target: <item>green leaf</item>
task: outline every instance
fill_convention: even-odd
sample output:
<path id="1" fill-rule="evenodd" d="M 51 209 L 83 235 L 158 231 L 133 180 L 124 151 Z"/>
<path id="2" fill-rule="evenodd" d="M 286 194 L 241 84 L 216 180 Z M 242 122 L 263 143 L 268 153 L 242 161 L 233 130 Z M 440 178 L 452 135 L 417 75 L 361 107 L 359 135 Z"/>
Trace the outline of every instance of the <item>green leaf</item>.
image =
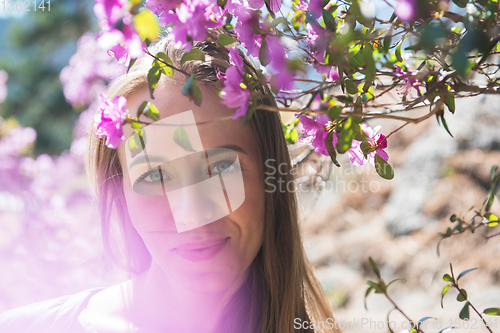
<path id="1" fill-rule="evenodd" d="M 218 41 L 222 46 L 226 46 L 232 44 L 236 42 L 236 39 L 232 37 L 225 34 L 220 34 L 218 37 Z"/>
<path id="2" fill-rule="evenodd" d="M 487 224 L 490 227 L 494 227 L 498 225 L 499 224 L 497 216 L 491 213 L 487 213 L 483 216 L 489 221 L 493 221 Z"/>
<path id="3" fill-rule="evenodd" d="M 148 83 L 150 95 L 151 99 L 155 99 L 153 94 L 159 80 L 161 76 L 161 70 L 159 66 L 155 62 L 152 68 L 149 70 L 147 78 L 148 78 Z"/>
<path id="4" fill-rule="evenodd" d="M 380 286 L 381 285 L 370 280 L 369 281 L 368 279 L 367 284 L 375 290 L 375 293 L 384 293 L 384 289 Z"/>
<path id="5" fill-rule="evenodd" d="M 483 311 L 484 314 L 491 315 L 500 316 L 500 308 L 488 308 Z"/>
<path id="6" fill-rule="evenodd" d="M 134 131 L 133 135 L 129 137 L 128 142 L 128 147 L 131 153 L 131 157 L 135 156 L 142 151 L 145 146 L 145 134 L 144 129 L 138 129 Z"/>
<path id="7" fill-rule="evenodd" d="M 402 46 L 401 42 L 397 47 L 395 53 L 396 57 L 398 61 L 399 62 L 403 62 L 403 59 L 401 53 L 401 44 Z"/>
<path id="8" fill-rule="evenodd" d="M 276 27 L 277 25 L 281 24 L 288 25 L 288 20 L 286 18 L 282 17 L 279 17 L 275 19 L 267 26 L 267 30 L 270 31 Z"/>
<path id="9" fill-rule="evenodd" d="M 448 291 L 451 286 L 449 285 L 448 285 L 444 287 L 441 294 L 441 308 L 443 308 L 443 301 L 444 297 Z"/>
<path id="10" fill-rule="evenodd" d="M 437 321 L 437 318 L 428 316 L 426 317 L 424 317 L 418 320 L 417 328 L 420 329 L 422 323 L 427 320 L 432 319 L 436 319 Z M 415 332 L 417 331 L 416 329 Z"/>
<path id="11" fill-rule="evenodd" d="M 373 147 L 367 142 L 362 142 L 360 145 L 361 150 L 366 158 L 367 158 L 368 154 L 369 154 L 373 151 Z"/>
<path id="12" fill-rule="evenodd" d="M 457 301 L 462 302 L 466 301 L 467 299 L 467 293 L 465 289 L 461 288 L 461 292 L 457 295 Z"/>
<path id="13" fill-rule="evenodd" d="M 200 89 L 196 83 L 193 83 L 192 88 L 192 99 L 195 104 L 196 105 L 200 107 L 202 103 L 202 93 Z"/>
<path id="14" fill-rule="evenodd" d="M 453 136 L 450 131 L 447 124 L 443 114 L 440 114 L 439 116 L 443 125 L 445 129 L 452 138 L 453 138 Z"/>
<path id="15" fill-rule="evenodd" d="M 197 83 L 197 78 L 195 74 L 192 74 L 186 83 L 183 87 L 181 92 L 191 100 L 198 106 L 201 106 L 202 102 L 202 93 L 196 83 Z"/>
<path id="16" fill-rule="evenodd" d="M 454 114 L 455 110 L 455 101 L 453 93 L 449 92 L 446 95 L 445 100 L 444 98 L 444 103 L 448 108 L 451 113 Z"/>
<path id="17" fill-rule="evenodd" d="M 140 117 L 145 109 L 149 102 L 147 101 L 143 101 L 139 107 L 137 111 L 137 117 Z"/>
<path id="18" fill-rule="evenodd" d="M 358 125 L 354 127 L 355 131 L 355 138 L 357 141 L 366 142 L 370 142 L 374 140 L 372 139 L 365 133 L 360 125 Z"/>
<path id="19" fill-rule="evenodd" d="M 134 64 L 136 62 L 137 58 L 134 58 L 133 60 L 132 58 L 127 69 L 126 73 L 128 74 L 128 73 L 130 69 Z"/>
<path id="20" fill-rule="evenodd" d="M 392 28 L 388 31 L 387 31 L 386 35 L 383 40 L 383 47 L 384 53 L 388 53 L 391 45 L 392 40 L 392 36 L 393 30 Z"/>
<path id="21" fill-rule="evenodd" d="M 156 60 L 155 63 L 159 65 L 163 73 L 168 76 L 172 77 L 174 74 L 174 70 L 173 68 L 166 65 L 167 64 L 173 66 L 173 63 L 171 59 L 165 53 L 161 52 L 160 52 L 156 54 L 156 57 L 160 59 L 165 63 L 159 62 L 161 61 Z"/>
<path id="22" fill-rule="evenodd" d="M 443 280 L 446 282 L 454 282 L 454 279 L 448 274 L 444 274 L 443 276 Z"/>
<path id="23" fill-rule="evenodd" d="M 372 258 L 373 257 L 369 257 L 369 262 L 372 269 L 378 278 L 381 279 L 381 276 L 380 271 L 376 264 Z"/>
<path id="24" fill-rule="evenodd" d="M 184 85 L 181 91 L 183 95 L 189 95 L 190 91 L 195 79 L 195 75 L 194 74 L 190 76 L 190 77 Z"/>
<path id="25" fill-rule="evenodd" d="M 330 12 L 324 9 L 322 9 L 322 13 L 324 22 L 327 29 L 333 32 L 335 32 L 337 28 L 337 25 L 333 16 Z"/>
<path id="26" fill-rule="evenodd" d="M 148 105 L 145 113 L 144 113 L 146 116 L 154 121 L 158 121 L 160 118 L 159 116 L 159 112 L 155 105 L 151 103 L 148 103 Z"/>
<path id="27" fill-rule="evenodd" d="M 183 126 L 179 127 L 175 130 L 173 138 L 175 143 L 176 143 L 181 147 L 188 151 L 194 151 L 190 142 L 189 139 L 188 135 Z"/>
<path id="28" fill-rule="evenodd" d="M 334 105 L 328 110 L 327 114 L 329 118 L 333 121 L 334 121 L 339 118 L 341 113 L 343 109 L 343 107 L 338 105 Z"/>
<path id="29" fill-rule="evenodd" d="M 192 48 L 189 52 L 185 53 L 184 54 L 181 59 L 180 64 L 181 62 L 181 65 L 188 61 L 205 61 L 205 53 L 201 50 L 197 48 Z"/>
<path id="30" fill-rule="evenodd" d="M 469 303 L 470 302 L 466 301 L 463 308 L 462 309 L 459 315 L 460 318 L 464 320 L 469 320 L 470 316 L 469 311 Z"/>
<path id="31" fill-rule="evenodd" d="M 350 148 L 352 144 L 352 141 L 354 138 L 355 133 L 354 128 L 354 123 L 352 117 L 349 117 L 342 125 L 342 131 L 339 137 L 338 136 L 338 141 L 336 145 L 337 152 L 341 154 L 347 152 Z"/>
<path id="32" fill-rule="evenodd" d="M 365 308 L 367 311 L 367 307 L 366 300 L 369 295 L 374 289 L 373 287 L 369 287 L 366 291 L 364 301 Z"/>
<path id="33" fill-rule="evenodd" d="M 468 269 L 460 273 L 456 280 L 458 281 L 458 280 L 466 274 L 477 269 L 478 268 L 471 268 L 473 269 Z"/>
<path id="34" fill-rule="evenodd" d="M 140 128 L 141 127 L 141 123 L 133 121 L 131 123 L 131 127 L 134 129 Z"/>
<path id="35" fill-rule="evenodd" d="M 157 17 L 149 10 L 145 9 L 134 16 L 134 25 L 138 33 L 142 40 L 148 39 L 151 41 L 156 41 L 159 36 L 160 28 Z"/>
<path id="36" fill-rule="evenodd" d="M 334 131 L 332 130 L 330 130 L 327 135 L 325 139 L 325 147 L 326 147 L 330 157 L 331 157 L 332 162 L 338 167 L 340 167 L 340 165 L 336 158 L 336 156 L 337 154 L 333 145 L 333 137 Z"/>
<path id="37" fill-rule="evenodd" d="M 348 93 L 352 95 L 358 93 L 358 89 L 355 83 L 350 80 L 345 80 L 345 85 Z"/>
<path id="38" fill-rule="evenodd" d="M 263 66 L 267 66 L 270 62 L 270 59 L 268 59 L 269 52 L 268 51 L 268 45 L 266 40 L 265 37 L 262 41 L 261 46 L 259 52 L 259 59 L 261 63 Z"/>
<path id="39" fill-rule="evenodd" d="M 390 180 L 394 178 L 394 172 L 390 164 L 385 161 L 380 155 L 376 154 L 375 155 L 375 168 L 377 172 L 381 177 L 385 179 Z"/>
<path id="40" fill-rule="evenodd" d="M 453 0 L 453 4 L 454 2 L 458 7 L 463 8 L 465 8 L 467 5 L 469 1 L 467 0 Z"/>
<path id="41" fill-rule="evenodd" d="M 294 29 L 298 32 L 300 31 L 300 27 L 305 23 L 306 19 L 306 14 L 305 12 L 301 10 L 297 10 L 293 16 L 291 22 L 292 25 Z"/>

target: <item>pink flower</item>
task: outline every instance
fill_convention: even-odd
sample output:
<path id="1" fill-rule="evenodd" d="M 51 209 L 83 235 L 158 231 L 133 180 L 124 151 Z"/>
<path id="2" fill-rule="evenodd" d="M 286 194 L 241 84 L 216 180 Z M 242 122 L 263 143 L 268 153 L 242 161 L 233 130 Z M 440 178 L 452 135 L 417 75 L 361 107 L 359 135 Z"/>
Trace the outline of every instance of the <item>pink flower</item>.
<path id="1" fill-rule="evenodd" d="M 270 8 L 273 13 L 276 13 L 280 11 L 281 7 L 281 0 L 270 0 Z"/>
<path id="2" fill-rule="evenodd" d="M 374 130 L 367 125 L 361 124 L 362 129 L 369 138 L 371 138 L 370 145 L 373 147 L 378 147 L 373 151 L 368 154 L 366 159 L 361 149 L 361 141 L 353 140 L 351 147 L 348 152 L 349 157 L 350 161 L 353 165 L 360 166 L 365 164 L 368 162 L 374 166 L 375 153 L 377 154 L 386 161 L 388 161 L 389 157 L 387 153 L 383 150 L 387 147 L 387 142 L 383 134 L 379 134 L 375 136 Z M 375 132 L 379 129 L 376 127 Z"/>
<path id="3" fill-rule="evenodd" d="M 238 16 L 239 19 L 235 26 L 235 31 L 237 35 L 239 40 L 247 50 L 247 54 L 253 56 L 257 58 L 259 55 L 259 50 L 261 46 L 262 42 L 262 35 L 254 33 L 254 28 L 261 28 L 265 29 L 259 22 L 259 16 L 257 12 L 246 9 L 240 12 Z"/>
<path id="4" fill-rule="evenodd" d="M 113 26 L 120 18 L 122 14 L 122 9 L 126 1 L 124 0 L 95 0 L 94 11 L 95 14 L 100 21 L 99 23 L 100 25 Z"/>
<path id="5" fill-rule="evenodd" d="M 299 138 L 298 141 L 305 143 L 310 143 L 314 148 L 316 153 L 322 154 L 328 156 L 329 156 L 328 150 L 325 145 L 325 141 L 328 134 L 327 126 L 331 121 L 326 114 L 319 114 L 316 116 L 316 120 L 304 115 L 300 115 L 299 117 L 303 132 L 306 136 L 306 139 Z M 334 147 L 337 142 L 337 135 L 334 131 L 333 135 L 333 139 L 332 141 Z"/>
<path id="6" fill-rule="evenodd" d="M 217 4 L 211 0 L 186 0 L 181 3 L 179 7 L 174 10 L 165 11 L 160 17 L 159 21 L 162 26 L 173 25 L 168 28 L 169 36 L 168 38 L 175 41 L 175 47 L 180 48 L 185 47 L 187 52 L 191 49 L 192 41 L 203 41 L 206 37 L 206 29 L 220 27 L 223 25 L 222 19 L 225 14 Z"/>
<path id="7" fill-rule="evenodd" d="M 252 9 L 257 10 L 261 8 L 265 5 L 265 1 L 263 0 L 248 0 L 248 6 Z"/>
<path id="8" fill-rule="evenodd" d="M 395 64 L 396 70 L 394 74 L 398 77 L 408 76 L 403 79 L 405 80 L 405 84 L 401 90 L 400 89 L 400 93 L 403 95 L 407 95 L 411 89 L 412 88 L 414 88 L 417 92 L 419 97 L 421 94 L 418 84 L 418 81 L 415 76 L 416 75 L 407 76 L 411 73 L 403 71 L 402 68 Z"/>
<path id="9" fill-rule="evenodd" d="M 414 0 L 398 0 L 398 2 L 395 9 L 395 14 L 403 21 L 408 21 L 412 20 L 415 16 L 416 8 L 416 1 Z"/>
<path id="10" fill-rule="evenodd" d="M 315 20 L 322 16 L 322 8 L 323 10 L 322 2 L 324 1 L 320 0 L 310 0 L 308 7 L 309 12 L 310 12 Z"/>
<path id="11" fill-rule="evenodd" d="M 100 96 L 100 103 L 98 107 L 98 110 L 94 117 L 94 128 L 96 136 L 100 138 L 107 137 L 106 146 L 112 149 L 116 149 L 124 139 L 124 136 L 122 128 L 122 124 L 126 117 L 126 109 L 127 101 L 125 97 L 121 96 L 116 96 L 112 102 L 102 93 Z"/>
<path id="12" fill-rule="evenodd" d="M 144 53 L 145 46 L 133 25 L 132 20 L 132 15 L 127 12 L 123 18 L 123 22 L 122 31 L 108 26 L 103 28 L 98 35 L 98 42 L 101 47 L 108 50 L 108 54 L 117 58 L 118 62 L 128 66 L 131 58 L 138 58 Z"/>
<path id="13" fill-rule="evenodd" d="M 286 55 L 286 50 L 280 40 L 280 37 L 274 36 L 267 36 L 266 40 L 268 47 L 264 51 L 266 58 L 270 60 L 270 66 L 274 69 L 275 73 L 271 81 L 272 84 L 277 90 L 292 89 L 294 82 L 294 73 L 290 71 L 288 67 L 288 63 Z"/>
<path id="14" fill-rule="evenodd" d="M 79 108 L 87 106 L 97 98 L 101 92 L 105 90 L 105 83 L 118 76 L 125 73 L 126 67 L 117 63 L 105 52 L 108 50 L 99 47 L 93 33 L 85 33 L 78 41 L 77 51 L 71 58 L 68 65 L 60 72 L 60 79 L 63 84 L 65 99 L 75 107 Z"/>
<path id="15" fill-rule="evenodd" d="M 174 10 L 183 1 L 181 0 L 146 0 L 145 5 L 148 9 L 149 9 L 156 15 L 161 16 L 166 12 L 170 10 Z"/>
<path id="16" fill-rule="evenodd" d="M 250 91 L 242 86 L 244 70 L 243 69 L 243 61 L 236 48 L 233 47 L 229 48 L 230 54 L 229 53 L 230 62 L 233 66 L 227 69 L 224 78 L 219 71 L 218 76 L 221 76 L 221 82 L 224 86 L 221 92 L 222 103 L 230 108 L 238 108 L 231 118 L 236 119 L 241 116 L 245 116 L 248 110 L 248 106 L 251 95 Z"/>

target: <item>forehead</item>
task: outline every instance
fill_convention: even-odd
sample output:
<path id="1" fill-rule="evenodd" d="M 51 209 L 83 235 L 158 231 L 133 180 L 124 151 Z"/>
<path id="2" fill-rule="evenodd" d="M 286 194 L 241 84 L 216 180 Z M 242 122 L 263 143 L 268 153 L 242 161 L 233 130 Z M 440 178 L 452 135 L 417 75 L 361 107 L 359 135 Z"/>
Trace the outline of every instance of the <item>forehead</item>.
<path id="1" fill-rule="evenodd" d="M 137 115 L 137 110 L 143 101 L 151 102 L 158 108 L 160 116 L 160 120 L 164 121 L 167 117 L 172 117 L 187 111 L 192 111 L 194 118 L 197 124 L 196 128 L 199 134 L 204 149 L 209 148 L 232 144 L 240 146 L 250 154 L 255 156 L 255 146 L 252 132 L 249 126 L 242 127 L 242 117 L 235 120 L 230 119 L 234 112 L 234 109 L 229 109 L 221 103 L 214 88 L 202 83 L 198 83 L 198 86 L 202 92 L 202 101 L 201 106 L 198 106 L 186 96 L 182 94 L 182 88 L 185 82 L 162 78 L 155 89 L 154 95 L 155 99 L 151 99 L 148 89 L 143 89 L 128 97 L 127 108 L 133 118 Z M 132 135 L 133 131 L 130 125 L 124 125 L 123 130 L 125 137 L 125 142 Z M 139 120 L 149 123 L 154 121 L 142 114 Z M 123 155 L 123 142 L 119 149 L 119 155 Z"/>

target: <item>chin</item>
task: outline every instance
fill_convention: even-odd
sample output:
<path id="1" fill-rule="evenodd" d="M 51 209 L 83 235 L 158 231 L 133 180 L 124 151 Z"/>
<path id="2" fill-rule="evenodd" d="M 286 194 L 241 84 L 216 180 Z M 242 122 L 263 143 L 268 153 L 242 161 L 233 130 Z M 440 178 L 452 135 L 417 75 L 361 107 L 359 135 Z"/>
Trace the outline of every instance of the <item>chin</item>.
<path id="1" fill-rule="evenodd" d="M 176 274 L 176 280 L 186 288 L 195 293 L 202 294 L 216 294 L 225 292 L 237 281 L 239 276 L 242 276 L 242 272 L 238 273 L 233 271 L 229 273 L 226 269 L 218 272 L 217 271 L 201 273 L 187 272 L 179 272 Z"/>

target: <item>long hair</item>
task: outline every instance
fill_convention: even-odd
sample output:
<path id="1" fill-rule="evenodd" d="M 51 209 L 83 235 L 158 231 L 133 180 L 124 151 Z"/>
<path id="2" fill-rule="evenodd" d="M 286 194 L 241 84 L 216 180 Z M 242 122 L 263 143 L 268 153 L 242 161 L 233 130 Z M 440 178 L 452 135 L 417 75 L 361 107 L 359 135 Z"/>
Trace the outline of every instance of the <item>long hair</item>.
<path id="1" fill-rule="evenodd" d="M 277 184 L 288 184 L 293 181 L 290 158 L 283 132 L 279 113 L 275 112 L 256 110 L 249 122 L 262 164 L 262 172 L 266 172 L 264 161 L 272 161 L 277 165 L 286 166 L 286 170 L 281 169 L 273 178 L 266 180 L 264 233 L 263 244 L 252 265 L 248 279 L 237 294 L 239 301 L 230 302 L 220 323 L 220 332 L 278 333 L 301 332 L 315 332 L 311 329 L 294 327 L 297 317 L 301 322 L 323 322 L 324 332 L 341 332 L 336 328 L 326 324 L 328 318 L 332 324 L 333 314 L 321 286 L 315 277 L 303 247 L 298 220 L 296 196 L 292 191 L 276 191 Z M 88 153 L 86 157 L 86 169 L 97 199 L 101 222 L 101 230 L 104 248 L 116 264 L 132 275 L 139 274 L 150 268 L 151 256 L 139 235 L 132 225 L 126 207 L 122 181 L 122 171 L 116 150 L 104 146 L 105 139 L 98 139 L 91 129 L 89 136 Z M 216 40 L 221 31 L 211 31 L 207 40 L 193 45 L 205 53 L 205 61 L 190 61 L 180 64 L 184 50 L 176 48 L 164 38 L 148 49 L 152 55 L 162 52 L 169 56 L 174 66 L 189 74 L 196 74 L 199 82 L 214 83 L 218 80 L 216 69 L 224 73 L 230 65 L 227 49 L 218 47 Z M 113 80 L 106 95 L 111 99 L 115 96 L 130 96 L 135 92 L 148 88 L 147 74 L 153 60 L 148 54 L 136 61 L 128 73 Z M 260 104 L 275 107 L 276 102 L 269 88 L 264 83 L 255 88 L 261 95 Z M 256 69 L 240 50 L 246 74 L 256 75 Z M 176 70 L 173 78 L 186 81 Z M 117 225 L 112 224 L 112 215 L 116 215 Z M 117 227 L 118 236 L 111 233 L 111 229 Z M 112 244 L 121 238 L 121 245 Z"/>

